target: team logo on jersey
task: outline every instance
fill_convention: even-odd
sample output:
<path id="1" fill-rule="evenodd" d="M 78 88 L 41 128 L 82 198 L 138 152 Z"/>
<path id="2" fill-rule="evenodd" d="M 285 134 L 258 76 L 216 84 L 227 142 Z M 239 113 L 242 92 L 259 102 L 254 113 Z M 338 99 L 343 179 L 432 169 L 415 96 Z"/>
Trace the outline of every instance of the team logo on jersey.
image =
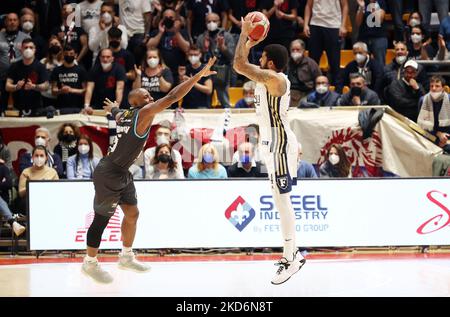
<path id="1" fill-rule="evenodd" d="M 242 232 L 245 227 L 250 223 L 255 216 L 255 212 L 253 208 L 240 196 L 225 210 L 225 216 L 233 225 L 237 229 Z"/>
<path id="2" fill-rule="evenodd" d="M 282 190 L 286 190 L 289 184 L 287 175 L 282 175 L 284 176 L 277 176 L 276 179 L 277 186 Z"/>

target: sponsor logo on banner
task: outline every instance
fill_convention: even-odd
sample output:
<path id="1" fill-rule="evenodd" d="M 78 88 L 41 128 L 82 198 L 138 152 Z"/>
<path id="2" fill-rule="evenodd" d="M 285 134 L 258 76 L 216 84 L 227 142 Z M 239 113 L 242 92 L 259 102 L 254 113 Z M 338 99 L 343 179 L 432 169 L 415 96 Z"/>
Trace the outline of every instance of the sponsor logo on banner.
<path id="1" fill-rule="evenodd" d="M 427 234 L 435 232 L 440 230 L 450 225 L 450 210 L 435 196 L 439 196 L 442 198 L 447 198 L 448 196 L 447 194 L 436 190 L 431 190 L 433 191 L 428 192 L 426 196 L 428 200 L 440 209 L 438 214 L 429 219 L 419 226 L 416 231 L 419 234 Z"/>
<path id="2" fill-rule="evenodd" d="M 255 212 L 253 208 L 240 196 L 225 210 L 225 216 L 237 230 L 238 229 L 241 233 L 245 228 L 252 220 L 255 216 Z"/>
<path id="3" fill-rule="evenodd" d="M 104 231 L 102 237 L 102 242 L 117 242 L 122 241 L 121 232 L 121 213 L 116 209 L 113 216 L 110 219 L 107 226 Z M 79 228 L 76 233 L 75 238 L 75 243 L 86 243 L 86 238 L 87 232 L 89 228 L 93 221 L 95 213 L 92 211 L 85 216 L 85 225 L 83 228 Z"/>

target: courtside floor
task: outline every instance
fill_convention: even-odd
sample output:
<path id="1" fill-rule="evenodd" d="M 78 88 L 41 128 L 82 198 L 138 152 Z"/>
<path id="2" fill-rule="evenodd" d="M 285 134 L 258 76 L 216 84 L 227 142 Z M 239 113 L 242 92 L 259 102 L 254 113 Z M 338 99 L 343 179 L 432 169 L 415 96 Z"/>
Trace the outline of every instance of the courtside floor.
<path id="1" fill-rule="evenodd" d="M 79 296 L 86 297 L 99 296 L 204 297 L 253 297 L 370 296 L 450 296 L 450 253 L 440 254 L 408 254 L 312 255 L 308 256 L 305 266 L 287 282 L 278 286 L 271 285 L 270 281 L 277 268 L 273 265 L 277 256 L 272 255 L 178 256 L 145 256 L 139 258 L 149 264 L 152 269 L 147 273 L 137 273 L 119 269 L 115 263 L 116 257 L 101 257 L 102 264 L 115 278 L 113 283 L 106 285 L 98 284 L 87 277 L 80 271 L 82 258 L 46 258 L 40 259 L 0 258 L 0 296 L 35 296 L 54 297 Z"/>

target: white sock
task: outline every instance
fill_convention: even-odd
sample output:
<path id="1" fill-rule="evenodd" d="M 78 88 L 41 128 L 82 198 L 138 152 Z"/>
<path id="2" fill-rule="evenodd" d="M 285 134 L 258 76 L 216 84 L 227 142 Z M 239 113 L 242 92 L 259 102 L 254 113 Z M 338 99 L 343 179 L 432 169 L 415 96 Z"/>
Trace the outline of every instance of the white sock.
<path id="1" fill-rule="evenodd" d="M 297 251 L 295 239 L 295 214 L 291 203 L 289 194 L 284 194 L 274 193 L 274 199 L 275 205 L 280 215 L 280 219 L 282 235 L 283 239 L 283 257 L 289 261 L 293 261 L 294 257 L 294 253 Z"/>
<path id="2" fill-rule="evenodd" d="M 90 256 L 86 254 L 85 259 L 84 258 L 85 262 L 92 263 L 98 262 L 98 260 L 96 256 L 94 257 L 90 257 Z"/>
<path id="3" fill-rule="evenodd" d="M 132 247 L 127 247 L 123 246 L 122 249 L 122 254 L 129 254 L 133 253 L 132 251 Z"/>

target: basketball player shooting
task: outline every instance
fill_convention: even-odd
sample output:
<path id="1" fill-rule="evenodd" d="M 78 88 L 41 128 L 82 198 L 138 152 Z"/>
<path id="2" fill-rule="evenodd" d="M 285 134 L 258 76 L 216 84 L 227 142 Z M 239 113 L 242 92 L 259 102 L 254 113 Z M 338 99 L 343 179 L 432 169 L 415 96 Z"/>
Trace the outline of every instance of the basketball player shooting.
<path id="1" fill-rule="evenodd" d="M 211 58 L 203 69 L 189 79 L 172 89 L 165 97 L 154 102 L 148 91 L 142 88 L 131 91 L 128 98 L 132 109 L 126 110 L 119 110 L 117 102 L 105 101 L 105 110 L 113 115 L 117 123 L 117 134 L 114 141 L 107 154 L 99 163 L 94 172 L 93 179 L 95 189 L 94 206 L 95 215 L 92 223 L 87 233 L 87 254 L 83 260 L 82 271 L 96 281 L 102 283 L 109 283 L 114 280 L 109 273 L 101 268 L 97 260 L 97 255 L 103 232 L 112 216 L 119 204 L 124 213 L 121 229 L 123 243 L 123 247 L 119 257 L 119 267 L 125 269 L 141 272 L 149 271 L 149 267 L 135 259 L 132 247 L 134 241 L 139 213 L 135 189 L 132 176 L 128 170 L 140 154 L 146 142 L 154 118 L 157 114 L 184 97 L 201 78 L 216 74 L 209 69 L 214 65 L 216 58 Z"/>
<path id="2" fill-rule="evenodd" d="M 294 274 L 299 271 L 306 261 L 296 247 L 295 238 L 295 217 L 290 198 L 291 186 L 296 184 L 297 158 L 297 149 L 298 145 L 295 134 L 290 128 L 288 118 L 288 110 L 290 99 L 290 82 L 283 72 L 288 62 L 288 52 L 284 46 L 277 44 L 272 44 L 265 47 L 259 61 L 261 66 L 250 64 L 248 58 L 250 49 L 266 38 L 263 33 L 259 39 L 255 39 L 253 17 L 262 13 L 254 12 L 248 14 L 245 19 L 241 19 L 242 25 L 241 32 L 234 59 L 234 68 L 236 72 L 243 75 L 257 83 L 255 91 L 255 109 L 260 128 L 260 145 L 261 153 L 265 160 L 271 184 L 274 201 L 280 216 L 282 236 L 284 241 L 282 258 L 276 263 L 279 267 L 271 283 L 276 285 L 284 283 Z"/>

